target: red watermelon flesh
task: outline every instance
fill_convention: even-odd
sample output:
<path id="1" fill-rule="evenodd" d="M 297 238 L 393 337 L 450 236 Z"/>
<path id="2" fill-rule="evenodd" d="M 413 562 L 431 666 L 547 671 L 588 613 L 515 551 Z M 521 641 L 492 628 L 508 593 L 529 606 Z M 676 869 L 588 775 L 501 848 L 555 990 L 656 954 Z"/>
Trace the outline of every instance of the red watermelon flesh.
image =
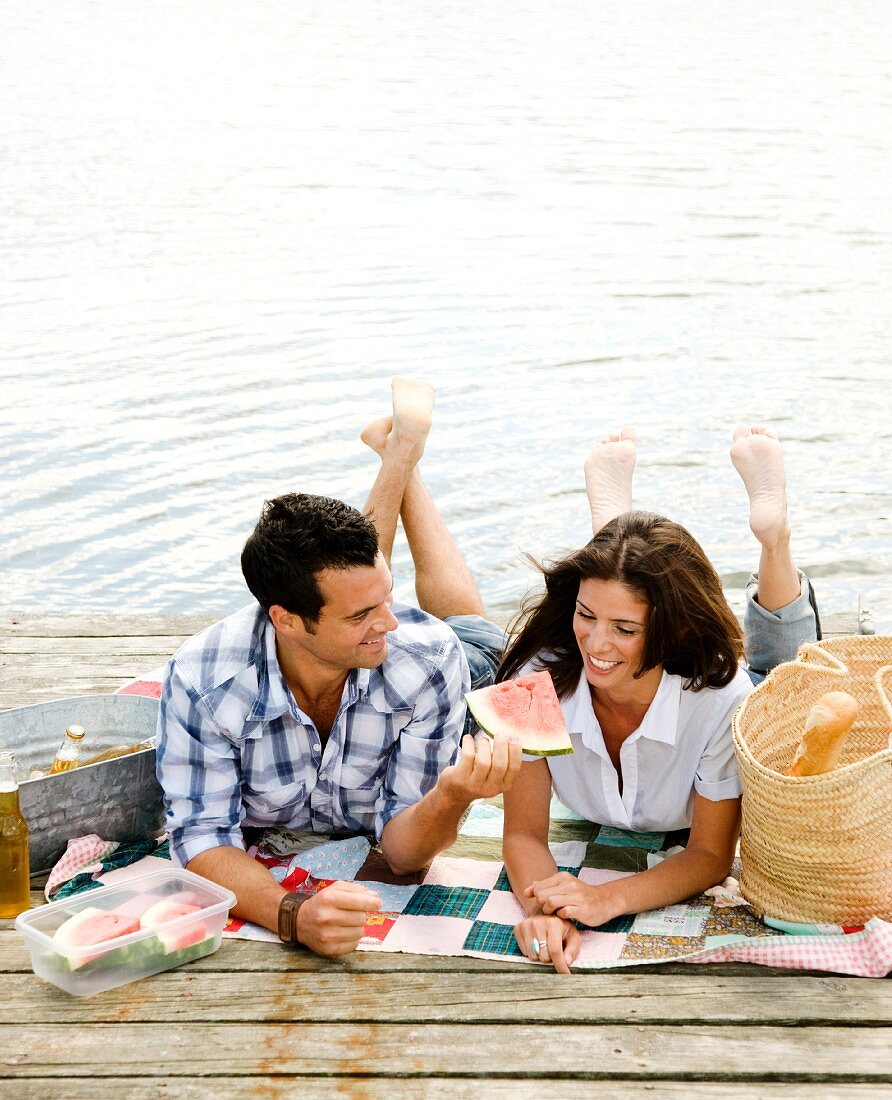
<path id="1" fill-rule="evenodd" d="M 523 750 L 526 754 L 543 756 L 563 755 L 573 751 L 561 708 L 550 674 L 546 671 L 541 671 L 470 692 L 465 696 L 470 709 L 481 728 L 490 736 L 516 734 L 520 739 Z"/>
<path id="2" fill-rule="evenodd" d="M 188 921 L 175 928 L 165 929 L 165 925 L 201 911 L 201 906 L 163 898 L 144 912 L 140 921 L 142 929 L 154 929 L 167 954 L 198 943 L 209 937 L 208 929 L 203 921 Z"/>
<path id="3" fill-rule="evenodd" d="M 53 938 L 54 942 L 64 948 L 81 948 L 104 943 L 140 930 L 140 924 L 137 918 L 94 907 L 87 907 L 64 922 L 55 932 Z M 72 968 L 77 968 L 102 956 L 104 951 L 86 954 L 79 951 L 68 960 Z"/>

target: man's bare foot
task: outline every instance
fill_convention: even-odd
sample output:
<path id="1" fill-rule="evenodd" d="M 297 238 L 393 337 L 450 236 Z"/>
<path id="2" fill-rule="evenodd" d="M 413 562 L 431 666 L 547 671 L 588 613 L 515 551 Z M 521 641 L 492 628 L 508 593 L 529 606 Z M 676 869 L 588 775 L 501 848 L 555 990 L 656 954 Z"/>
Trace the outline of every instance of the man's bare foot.
<path id="1" fill-rule="evenodd" d="M 383 459 L 389 457 L 410 467 L 415 466 L 422 456 L 427 436 L 430 431 L 435 394 L 434 389 L 427 383 L 402 377 L 395 377 L 392 382 L 393 415 L 380 418 L 370 423 L 361 433 L 361 439 Z"/>
<path id="2" fill-rule="evenodd" d="M 781 442 L 776 435 L 763 427 L 754 425 L 736 427 L 731 451 L 732 462 L 744 483 L 750 502 L 750 528 L 765 549 L 774 550 L 778 544 L 789 540 L 790 530 L 787 518 L 786 481 Z"/>
<path id="3" fill-rule="evenodd" d="M 385 447 L 393 426 L 393 416 L 385 416 L 373 421 L 361 432 L 360 437 L 363 442 L 383 458 Z"/>
<path id="4" fill-rule="evenodd" d="M 606 437 L 591 453 L 584 464 L 587 495 L 591 511 L 593 533 L 597 534 L 603 526 L 618 516 L 632 509 L 632 484 L 637 452 L 637 436 L 634 428 L 626 426 L 618 432 Z"/>
<path id="5" fill-rule="evenodd" d="M 393 445 L 401 453 L 408 452 L 408 457 L 413 464 L 418 462 L 423 454 L 425 442 L 431 426 L 435 394 L 433 387 L 424 382 L 399 376 L 392 379 L 393 423 L 389 445 Z"/>

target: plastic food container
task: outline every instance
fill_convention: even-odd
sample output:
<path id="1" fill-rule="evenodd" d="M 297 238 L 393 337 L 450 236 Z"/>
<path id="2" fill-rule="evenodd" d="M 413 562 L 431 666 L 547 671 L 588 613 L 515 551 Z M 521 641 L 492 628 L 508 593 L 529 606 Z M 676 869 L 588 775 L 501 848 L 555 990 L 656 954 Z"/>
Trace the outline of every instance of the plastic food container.
<path id="1" fill-rule="evenodd" d="M 88 996 L 159 973 L 213 953 L 219 948 L 229 909 L 236 903 L 236 894 L 184 869 L 170 868 L 138 876 L 19 914 L 14 924 L 28 945 L 34 973 L 73 996 Z M 78 918 L 55 940 L 55 933 L 73 917 Z M 86 944 L 99 931 L 110 934 L 99 941 Z"/>

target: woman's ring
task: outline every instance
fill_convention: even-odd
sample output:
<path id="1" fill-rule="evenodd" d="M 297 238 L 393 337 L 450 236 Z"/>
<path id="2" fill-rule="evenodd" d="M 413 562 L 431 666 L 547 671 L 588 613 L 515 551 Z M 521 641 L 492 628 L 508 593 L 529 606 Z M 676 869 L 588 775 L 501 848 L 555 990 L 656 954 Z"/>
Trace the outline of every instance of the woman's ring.
<path id="1" fill-rule="evenodd" d="M 531 952 L 532 950 L 533 955 L 538 956 L 540 952 L 540 945 L 538 939 L 532 938 L 530 942 Z"/>

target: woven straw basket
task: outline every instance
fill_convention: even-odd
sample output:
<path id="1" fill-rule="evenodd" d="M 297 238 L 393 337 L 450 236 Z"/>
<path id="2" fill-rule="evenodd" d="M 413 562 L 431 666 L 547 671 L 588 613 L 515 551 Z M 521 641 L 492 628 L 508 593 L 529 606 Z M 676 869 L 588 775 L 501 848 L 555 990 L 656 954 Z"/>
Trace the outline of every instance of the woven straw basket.
<path id="1" fill-rule="evenodd" d="M 740 891 L 757 913 L 795 922 L 861 925 L 874 915 L 892 921 L 892 637 L 845 637 L 803 646 L 795 661 L 778 666 L 748 698 L 733 719 L 733 731 L 743 789 Z M 835 770 L 811 777 L 786 777 L 812 705 L 823 694 L 831 690 L 844 690 L 858 699 L 859 712 Z"/>

